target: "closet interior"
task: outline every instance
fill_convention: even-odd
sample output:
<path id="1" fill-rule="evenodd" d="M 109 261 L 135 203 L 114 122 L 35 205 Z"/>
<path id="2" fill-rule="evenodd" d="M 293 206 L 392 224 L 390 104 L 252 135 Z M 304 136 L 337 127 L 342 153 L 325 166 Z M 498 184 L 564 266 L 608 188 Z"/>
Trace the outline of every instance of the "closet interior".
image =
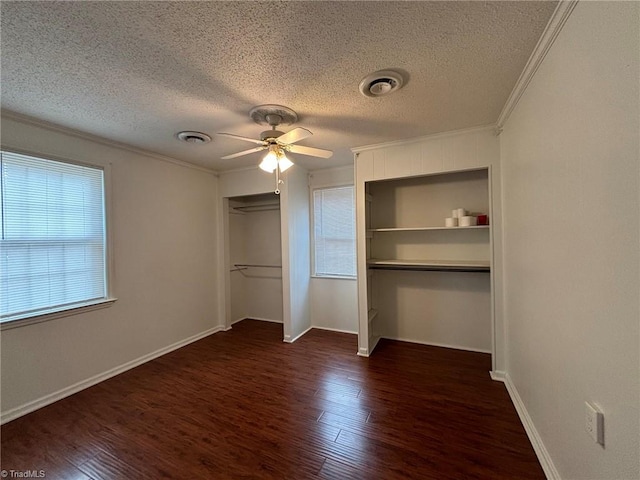
<path id="1" fill-rule="evenodd" d="M 365 195 L 368 333 L 371 346 L 381 337 L 490 353 L 492 348 L 491 241 L 489 225 L 447 227 L 445 219 L 452 216 L 455 209 L 464 209 L 471 215 L 489 214 L 490 210 L 490 197 L 488 168 L 475 170 L 365 182 Z"/>
<path id="2" fill-rule="evenodd" d="M 228 198 L 228 236 L 230 276 L 230 317 L 232 323 L 247 318 L 283 323 L 283 301 L 280 196 L 271 192 L 267 194 L 234 197 Z"/>

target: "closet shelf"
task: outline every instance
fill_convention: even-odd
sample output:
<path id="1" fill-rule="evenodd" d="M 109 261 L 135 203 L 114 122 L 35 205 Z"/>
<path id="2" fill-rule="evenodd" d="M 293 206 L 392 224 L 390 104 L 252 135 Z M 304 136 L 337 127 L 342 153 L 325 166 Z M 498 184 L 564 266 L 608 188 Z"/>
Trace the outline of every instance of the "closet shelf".
<path id="1" fill-rule="evenodd" d="M 367 262 L 369 268 L 376 269 L 405 270 L 443 271 L 485 272 L 490 271 L 490 261 L 446 260 L 408 260 L 390 259 L 386 260 L 378 259 L 370 259 Z"/>
<path id="2" fill-rule="evenodd" d="M 479 225 L 477 226 L 470 226 L 448 227 L 443 226 L 431 227 L 405 227 L 383 228 L 377 228 L 369 229 L 368 232 L 391 232 L 414 231 L 420 231 L 443 230 L 457 230 L 480 229 L 486 229 L 490 228 L 490 225 Z"/>

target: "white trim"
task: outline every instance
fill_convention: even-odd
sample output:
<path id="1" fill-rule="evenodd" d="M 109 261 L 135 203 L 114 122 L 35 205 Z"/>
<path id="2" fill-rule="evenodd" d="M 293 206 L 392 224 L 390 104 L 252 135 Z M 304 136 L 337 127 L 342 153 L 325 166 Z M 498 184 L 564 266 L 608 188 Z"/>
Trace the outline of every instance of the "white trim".
<path id="1" fill-rule="evenodd" d="M 490 276 L 490 314 L 491 324 L 490 328 L 491 332 L 491 360 L 492 370 L 496 370 L 497 360 L 497 347 L 498 343 L 496 337 L 498 333 L 496 326 L 496 291 L 496 273 L 494 270 L 495 261 L 496 257 L 494 236 L 496 228 L 490 228 L 489 235 L 489 259 L 491 267 L 489 274 Z M 493 175 L 492 164 L 487 167 L 487 182 L 488 190 L 489 212 L 490 218 L 494 218 L 494 208 Z"/>
<path id="2" fill-rule="evenodd" d="M 349 276 L 327 275 L 321 275 L 313 274 L 309 277 L 314 278 L 321 279 L 342 280 L 348 280 L 353 281 L 357 280 L 357 276 Z"/>
<path id="3" fill-rule="evenodd" d="M 406 145 L 421 142 L 425 140 L 437 138 L 443 138 L 490 130 L 496 131 L 496 125 L 493 124 L 456 130 L 425 135 L 423 136 L 400 140 L 380 143 L 355 147 L 351 148 L 352 153 L 361 153 L 361 152 L 375 149 Z M 435 174 L 439 174 L 443 172 L 438 172 Z"/>
<path id="4" fill-rule="evenodd" d="M 51 311 L 13 320 L 5 320 L 0 323 L 0 331 L 3 331 L 61 318 L 109 307 L 118 300 L 116 298 L 105 298 L 65 307 L 55 311 Z"/>
<path id="5" fill-rule="evenodd" d="M 127 144 L 112 140 L 96 135 L 65 127 L 43 120 L 11 111 L 2 109 L 0 115 L 5 118 L 29 125 L 64 134 L 122 150 L 128 151 L 135 154 L 141 155 L 162 161 L 214 175 L 218 175 L 218 171 L 203 167 L 171 157 L 154 152 L 138 148 Z"/>
<path id="6" fill-rule="evenodd" d="M 498 118 L 497 123 L 498 132 L 500 131 L 515 108 L 518 102 L 534 76 L 579 0 L 561 0 L 558 4 L 524 68 L 502 110 Z"/>
<path id="7" fill-rule="evenodd" d="M 74 384 L 30 402 L 0 413 L 0 424 L 3 424 L 39 409 L 78 392 L 152 360 L 224 329 L 225 328 L 220 325 L 150 353 Z"/>
<path id="8" fill-rule="evenodd" d="M 328 331 L 342 333 L 357 335 L 359 333 L 356 331 L 346 330 L 320 326 L 313 325 L 311 328 L 316 329 Z"/>
<path id="9" fill-rule="evenodd" d="M 467 351 L 479 353 L 492 354 L 492 350 L 477 349 L 456 345 L 437 343 L 422 341 L 411 339 L 396 337 L 383 336 L 380 338 L 385 338 L 385 339 L 405 342 L 430 346 L 445 348 Z"/>
<path id="10" fill-rule="evenodd" d="M 493 370 L 489 372 L 489 373 L 492 380 L 502 382 L 504 383 L 505 381 L 506 372 L 497 370 Z"/>
<path id="11" fill-rule="evenodd" d="M 535 427 L 533 422 L 519 394 L 508 373 L 504 373 L 504 383 L 525 430 L 531 443 L 548 480 L 561 480 L 560 474 L 555 467 L 549 453 L 545 447 L 541 438 Z"/>
<path id="12" fill-rule="evenodd" d="M 354 187 L 354 182 L 350 181 L 343 182 L 339 182 L 317 183 L 319 184 L 311 183 L 308 185 L 310 189 L 323 189 L 336 188 L 347 187 L 351 186 Z"/>
<path id="13" fill-rule="evenodd" d="M 221 171 L 216 172 L 220 176 L 222 176 L 227 174 L 231 174 L 239 172 L 248 171 L 258 170 L 259 169 L 259 165 L 255 164 L 257 165 L 253 165 L 244 167 L 240 167 Z M 273 193 L 271 192 L 266 191 L 268 192 L 262 192 L 265 193 Z"/>
<path id="14" fill-rule="evenodd" d="M 357 354 L 359 356 L 368 358 L 369 357 L 369 353 L 367 349 L 363 347 L 362 347 L 358 349 Z"/>
<path id="15" fill-rule="evenodd" d="M 292 339 L 291 340 L 290 335 L 285 335 L 284 339 L 282 340 L 286 343 L 293 343 L 299 339 L 311 330 L 313 327 L 309 326 L 311 327 L 309 327 L 301 333 L 296 336 L 296 337 Z"/>
<path id="16" fill-rule="evenodd" d="M 241 320 L 253 320 L 267 322 L 274 323 L 283 324 L 283 320 L 272 319 L 260 317 L 248 316 L 250 317 L 245 317 Z"/>
<path id="17" fill-rule="evenodd" d="M 107 169 L 111 167 L 111 163 L 101 161 L 92 159 L 91 161 L 74 159 L 59 155 L 52 154 L 46 151 L 26 149 L 10 145 L 12 144 L 2 143 L 1 150 L 4 152 L 33 157 L 43 160 L 47 160 L 83 167 L 101 170 L 106 174 Z"/>

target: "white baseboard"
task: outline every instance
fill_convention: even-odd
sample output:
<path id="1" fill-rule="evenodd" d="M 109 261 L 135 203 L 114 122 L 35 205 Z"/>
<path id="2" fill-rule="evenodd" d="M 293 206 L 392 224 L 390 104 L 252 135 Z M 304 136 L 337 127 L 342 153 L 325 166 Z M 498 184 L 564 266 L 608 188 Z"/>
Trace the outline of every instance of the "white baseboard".
<path id="1" fill-rule="evenodd" d="M 261 321 L 274 323 L 283 324 L 283 320 L 278 320 L 265 318 L 259 317 L 255 317 L 251 316 L 253 317 L 247 317 L 244 319 L 252 320 L 256 320 Z"/>
<path id="2" fill-rule="evenodd" d="M 369 342 L 369 347 L 368 351 L 367 349 L 363 347 L 358 349 L 358 356 L 363 357 L 369 357 L 378 344 L 378 343 L 382 337 L 374 336 Z"/>
<path id="3" fill-rule="evenodd" d="M 547 450 L 543 443 L 523 402 L 519 394 L 508 373 L 500 372 L 503 373 L 502 378 L 516 410 L 532 445 L 540 463 L 548 480 L 561 480 L 560 474 L 555 467 Z"/>
<path id="4" fill-rule="evenodd" d="M 312 327 L 313 329 L 317 329 L 341 333 L 353 334 L 357 335 L 359 333 L 355 331 L 353 331 L 333 328 L 314 325 Z"/>
<path id="5" fill-rule="evenodd" d="M 356 355 L 364 357 L 369 357 L 369 353 L 367 348 L 359 348 Z"/>
<path id="6" fill-rule="evenodd" d="M 101 382 L 149 361 L 220 331 L 224 330 L 224 326 L 218 326 L 195 335 L 150 353 L 79 382 L 25 404 L 0 413 L 0 424 L 3 424 L 32 412 Z"/>
<path id="7" fill-rule="evenodd" d="M 290 336 L 285 336 L 284 340 L 282 340 L 286 343 L 292 343 L 294 342 L 303 336 L 310 331 L 313 327 L 308 327 L 307 329 L 292 339 L 291 338 Z"/>
<path id="8" fill-rule="evenodd" d="M 494 370 L 489 372 L 491 379 L 495 381 L 499 381 L 504 383 L 506 378 L 506 372 L 497 370 Z"/>
<path id="9" fill-rule="evenodd" d="M 491 350 L 479 349 L 456 345 L 437 343 L 422 341 L 413 339 L 384 336 L 380 337 L 391 340 L 392 340 L 431 346 L 460 350 L 474 352 L 479 353 L 483 353 L 492 354 Z"/>
<path id="10" fill-rule="evenodd" d="M 258 317 L 241 317 L 243 318 L 239 318 L 231 323 L 231 325 L 233 325 L 244 320 L 254 320 L 267 322 L 283 324 L 283 320 L 277 320 Z"/>

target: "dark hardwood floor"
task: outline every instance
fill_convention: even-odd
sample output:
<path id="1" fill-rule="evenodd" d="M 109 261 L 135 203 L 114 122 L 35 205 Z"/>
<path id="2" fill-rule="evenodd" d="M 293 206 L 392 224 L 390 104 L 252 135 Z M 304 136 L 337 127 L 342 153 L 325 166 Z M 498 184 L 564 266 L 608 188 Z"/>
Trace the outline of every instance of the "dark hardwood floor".
<path id="1" fill-rule="evenodd" d="M 228 332 L 216 334 L 150 362 L 1 427 L 2 470 L 45 470 L 47 479 L 314 479 L 545 479 L 542 470 L 503 385 L 489 380 L 490 360 L 489 355 L 383 340 L 369 359 L 356 356 L 357 342 L 354 335 L 313 330 L 293 344 L 282 343 L 282 325 L 245 320 Z"/>

